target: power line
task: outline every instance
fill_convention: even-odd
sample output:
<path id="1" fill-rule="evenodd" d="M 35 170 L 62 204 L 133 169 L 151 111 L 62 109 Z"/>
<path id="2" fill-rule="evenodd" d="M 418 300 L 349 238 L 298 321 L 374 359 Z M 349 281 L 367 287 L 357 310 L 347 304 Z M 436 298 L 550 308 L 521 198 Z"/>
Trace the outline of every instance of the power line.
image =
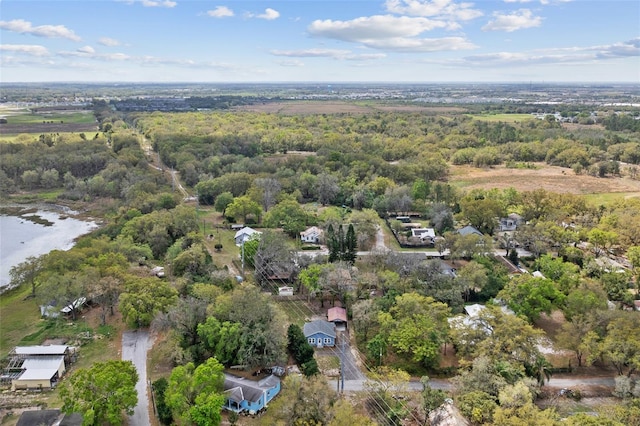
<path id="1" fill-rule="evenodd" d="M 385 414 L 393 409 L 384 399 L 380 400 L 386 405 L 387 411 L 382 407 L 373 393 L 365 386 L 363 390 L 376 405 L 377 405 Z M 271 286 L 276 293 L 279 291 L 275 283 L 270 280 L 263 269 L 259 269 L 255 268 L 255 273 L 260 275 L 262 282 L 266 283 Z M 395 399 L 409 414 L 419 425 L 421 422 L 415 415 L 411 409 L 407 407 L 405 403 L 400 399 Z M 367 371 L 372 372 L 374 371 L 365 361 L 359 351 L 355 351 L 359 360 L 366 369 Z M 292 304 L 297 313 L 302 314 L 302 317 L 305 317 L 304 313 L 300 307 L 296 304 Z M 377 381 L 383 388 L 385 385 L 380 378 L 375 379 L 367 378 L 367 380 L 373 381 Z M 336 350 L 336 348 L 330 348 L 331 352 L 335 354 L 341 361 L 341 368 L 342 366 L 342 360 Z M 303 302 L 304 305 L 309 312 L 314 316 L 314 312 Z M 360 370 L 357 365 L 351 365 L 350 368 L 352 369 Z M 341 372 L 342 383 L 344 383 L 343 373 Z M 256 254 L 256 255 L 260 255 L 260 248 Z M 345 357 L 343 358 L 346 360 L 349 358 Z M 344 389 L 344 384 L 343 385 L 343 391 Z"/>

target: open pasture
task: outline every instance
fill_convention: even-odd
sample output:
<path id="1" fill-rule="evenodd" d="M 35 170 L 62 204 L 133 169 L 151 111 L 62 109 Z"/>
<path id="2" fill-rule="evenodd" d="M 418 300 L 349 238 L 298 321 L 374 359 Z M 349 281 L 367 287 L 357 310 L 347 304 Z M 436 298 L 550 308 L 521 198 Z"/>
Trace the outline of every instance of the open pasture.
<path id="1" fill-rule="evenodd" d="M 523 169 L 507 168 L 503 166 L 497 166 L 490 168 L 477 168 L 470 166 L 451 166 L 451 182 L 456 186 L 464 190 L 479 189 L 489 189 L 493 188 L 504 189 L 512 187 L 519 191 L 529 191 L 542 188 L 548 191 L 560 193 L 569 193 L 578 195 L 597 194 L 619 194 L 626 197 L 635 196 L 640 196 L 640 181 L 631 179 L 627 177 L 611 177 L 603 178 L 595 177 L 584 174 L 576 175 L 571 169 L 551 166 L 538 162 L 535 169 Z"/>
<path id="2" fill-rule="evenodd" d="M 50 110 L 32 112 L 28 110 L 10 110 L 0 109 L 0 115 L 7 121 L 0 123 L 0 135 L 16 135 L 26 133 L 52 133 L 75 132 L 93 132 L 99 130 L 94 116 L 91 111 L 83 110 Z"/>
<path id="3" fill-rule="evenodd" d="M 261 104 L 247 105 L 235 108 L 235 110 L 242 111 L 290 115 L 323 114 L 370 114 L 378 112 L 420 112 L 432 115 L 437 114 L 465 112 L 467 110 L 459 107 L 437 106 L 432 106 L 417 104 L 412 105 L 368 102 L 328 101 L 317 101 L 296 100 L 292 101 L 267 102 Z"/>
<path id="4" fill-rule="evenodd" d="M 473 119 L 481 121 L 494 122 L 499 122 L 510 123 L 521 122 L 529 120 L 535 119 L 533 115 L 529 114 L 475 114 L 469 116 L 473 118 Z"/>

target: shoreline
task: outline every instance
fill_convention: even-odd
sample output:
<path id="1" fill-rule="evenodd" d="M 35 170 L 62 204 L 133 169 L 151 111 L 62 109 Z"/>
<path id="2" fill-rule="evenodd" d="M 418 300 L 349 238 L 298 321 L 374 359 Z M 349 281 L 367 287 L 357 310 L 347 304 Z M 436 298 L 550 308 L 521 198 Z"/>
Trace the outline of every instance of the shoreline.
<path id="1" fill-rule="evenodd" d="M 56 204 L 37 203 L 21 204 L 0 204 L 0 217 L 3 223 L 0 268 L 0 294 L 17 286 L 11 286 L 10 272 L 11 268 L 23 262 L 31 256 L 42 256 L 54 250 L 70 250 L 77 242 L 78 238 L 91 233 L 102 226 L 100 222 L 90 217 L 83 215 L 67 206 Z"/>

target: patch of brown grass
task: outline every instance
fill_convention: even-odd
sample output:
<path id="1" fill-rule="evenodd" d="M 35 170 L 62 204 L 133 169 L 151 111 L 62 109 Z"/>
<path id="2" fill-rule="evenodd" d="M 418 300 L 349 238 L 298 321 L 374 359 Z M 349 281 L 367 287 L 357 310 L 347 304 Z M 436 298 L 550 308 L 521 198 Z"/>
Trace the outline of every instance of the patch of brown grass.
<path id="1" fill-rule="evenodd" d="M 478 168 L 470 166 L 451 166 L 451 182 L 457 186 L 467 190 L 476 189 L 490 189 L 494 188 L 505 189 L 512 187 L 519 191 L 529 191 L 541 188 L 551 192 L 576 194 L 627 193 L 640 195 L 640 181 L 635 181 L 625 177 L 620 178 L 616 177 L 601 178 L 585 175 L 576 175 L 571 169 L 552 166 L 537 162 L 535 169 L 516 169 L 499 166 L 488 168 Z"/>
<path id="2" fill-rule="evenodd" d="M 550 339 L 555 340 L 557 334 L 562 326 L 566 321 L 566 320 L 561 310 L 556 310 L 551 313 L 551 315 L 547 315 L 546 313 L 542 313 L 539 319 L 535 322 L 535 326 L 543 330 Z"/>

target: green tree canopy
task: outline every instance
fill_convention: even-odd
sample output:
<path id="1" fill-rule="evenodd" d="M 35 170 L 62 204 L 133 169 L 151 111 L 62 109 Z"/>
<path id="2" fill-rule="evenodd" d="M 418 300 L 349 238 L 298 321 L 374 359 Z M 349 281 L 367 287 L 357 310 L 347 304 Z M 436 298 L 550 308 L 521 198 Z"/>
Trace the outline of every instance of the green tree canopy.
<path id="1" fill-rule="evenodd" d="M 156 315 L 160 312 L 165 312 L 177 299 L 177 291 L 166 281 L 155 278 L 129 278 L 125 284 L 123 293 L 121 293 L 119 303 L 119 308 L 124 320 L 131 326 L 138 327 L 144 327 L 149 325 Z"/>
<path id="2" fill-rule="evenodd" d="M 181 425 L 216 426 L 221 423 L 221 412 L 226 397 L 222 394 L 224 381 L 223 366 L 214 358 L 210 358 L 196 368 L 192 362 L 182 366 L 175 367 L 172 371 L 165 394 L 166 405 L 171 409 L 173 416 Z"/>
<path id="3" fill-rule="evenodd" d="M 394 306 L 387 312 L 381 312 L 378 317 L 382 333 L 388 336 L 388 341 L 397 352 L 409 355 L 415 362 L 421 362 L 427 366 L 432 366 L 439 359 L 440 347 L 446 340 L 448 336 L 448 324 L 447 319 L 450 311 L 446 304 L 437 302 L 432 298 L 423 296 L 416 293 L 406 293 L 396 297 Z"/>
<path id="4" fill-rule="evenodd" d="M 129 361 L 109 361 L 101 363 L 96 363 L 89 368 L 78 370 L 60 384 L 60 396 L 63 403 L 62 410 L 66 413 L 80 413 L 83 417 L 83 426 L 101 425 L 105 422 L 112 424 L 122 424 L 123 413 L 131 415 L 138 401 L 138 397 L 135 387 L 138 380 L 138 374 L 133 364 Z"/>

